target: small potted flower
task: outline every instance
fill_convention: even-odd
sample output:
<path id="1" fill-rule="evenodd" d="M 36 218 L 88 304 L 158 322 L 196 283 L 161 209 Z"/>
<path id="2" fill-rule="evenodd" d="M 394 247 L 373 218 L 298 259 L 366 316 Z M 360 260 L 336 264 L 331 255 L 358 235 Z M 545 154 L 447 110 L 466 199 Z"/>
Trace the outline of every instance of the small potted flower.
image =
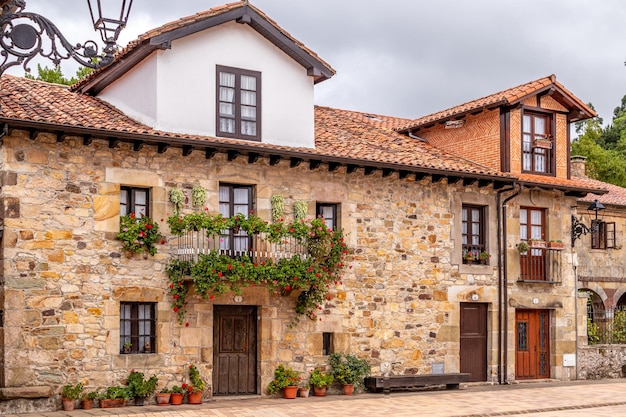
<path id="1" fill-rule="evenodd" d="M 530 245 L 525 241 L 520 241 L 517 245 L 517 249 L 520 254 L 524 254 L 527 253 L 530 248 Z"/>
<path id="2" fill-rule="evenodd" d="M 174 385 L 171 389 L 170 401 L 172 405 L 181 405 L 182 403 L 184 392 L 182 387 L 177 385 Z"/>
<path id="3" fill-rule="evenodd" d="M 198 370 L 196 366 L 192 364 L 189 367 L 189 378 L 192 384 L 187 384 L 188 396 L 188 404 L 202 404 L 202 395 L 204 390 L 206 386 L 206 382 L 202 379 Z"/>
<path id="4" fill-rule="evenodd" d="M 564 249 L 564 245 L 562 241 L 560 240 L 550 240 L 548 243 L 548 247 L 549 249 L 558 250 L 562 250 Z"/>
<path id="5" fill-rule="evenodd" d="M 470 263 L 474 261 L 475 259 L 475 254 L 471 251 L 467 251 L 463 256 L 463 258 L 466 263 Z"/>
<path id="6" fill-rule="evenodd" d="M 481 263 L 486 264 L 489 259 L 491 255 L 486 251 L 481 251 L 478 256 Z"/>
<path id="7" fill-rule="evenodd" d="M 298 389 L 298 393 L 300 397 L 304 398 L 309 397 L 310 391 L 310 384 L 306 382 L 303 382 Z"/>
<path id="8" fill-rule="evenodd" d="M 310 384 L 313 385 L 314 391 L 314 396 L 326 396 L 326 391 L 327 387 L 331 385 L 334 380 L 334 376 L 332 374 L 323 372 L 318 368 L 311 371 L 310 380 Z"/>
<path id="9" fill-rule="evenodd" d="M 268 394 L 276 394 L 281 390 L 283 390 L 284 398 L 289 399 L 296 398 L 297 390 L 299 384 L 301 380 L 299 373 L 291 368 L 285 367 L 282 363 L 274 370 L 274 379 L 268 386 Z"/>
<path id="10" fill-rule="evenodd" d="M 63 386 L 61 394 L 62 400 L 63 409 L 66 411 L 70 411 L 74 410 L 76 400 L 79 399 L 83 390 L 83 383 L 78 383 L 75 385 L 71 384 L 67 384 Z"/>
<path id="11" fill-rule="evenodd" d="M 171 391 L 167 388 L 166 387 L 162 389 L 156 394 L 156 397 L 157 405 L 162 406 L 170 405 L 169 404 L 171 395 Z"/>
<path id="12" fill-rule="evenodd" d="M 93 391 L 90 391 L 82 394 L 81 399 L 81 404 L 83 409 L 88 410 L 93 408 L 94 402 L 98 397 L 100 393 L 96 390 Z"/>
<path id="13" fill-rule="evenodd" d="M 345 395 L 352 395 L 355 388 L 362 385 L 365 377 L 369 375 L 371 368 L 366 359 L 360 359 L 354 355 L 339 353 L 332 353 L 329 358 L 329 362 L 334 376 L 343 386 Z"/>

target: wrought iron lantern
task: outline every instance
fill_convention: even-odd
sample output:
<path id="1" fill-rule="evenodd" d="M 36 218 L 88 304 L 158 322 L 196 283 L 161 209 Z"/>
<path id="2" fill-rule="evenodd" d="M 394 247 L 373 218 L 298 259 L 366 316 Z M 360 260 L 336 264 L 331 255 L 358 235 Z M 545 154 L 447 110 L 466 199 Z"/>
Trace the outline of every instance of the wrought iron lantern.
<path id="1" fill-rule="evenodd" d="M 595 201 L 589 206 L 587 210 L 595 212 L 595 219 L 596 220 L 592 221 L 591 228 L 582 223 L 583 222 L 573 215 L 572 215 L 571 238 L 572 242 L 572 246 L 574 246 L 575 240 L 580 238 L 583 235 L 597 233 L 599 228 L 598 217 L 598 211 L 606 209 L 598 200 L 593 200 Z"/>
<path id="2" fill-rule="evenodd" d="M 11 66 L 22 65 L 26 72 L 30 71 L 29 62 L 38 55 L 48 58 L 57 66 L 61 60 L 72 58 L 84 66 L 91 68 L 98 68 L 109 65 L 113 60 L 116 48 L 116 43 L 120 32 L 126 25 L 133 0 L 117 0 L 117 9 L 113 8 L 111 0 L 87 0 L 93 24 L 95 30 L 99 31 L 105 45 L 100 53 L 97 43 L 89 40 L 81 44 L 72 45 L 50 20 L 38 14 L 24 11 L 26 4 L 26 0 L 0 0 L 2 7 L 2 14 L 0 18 L 0 76 Z"/>

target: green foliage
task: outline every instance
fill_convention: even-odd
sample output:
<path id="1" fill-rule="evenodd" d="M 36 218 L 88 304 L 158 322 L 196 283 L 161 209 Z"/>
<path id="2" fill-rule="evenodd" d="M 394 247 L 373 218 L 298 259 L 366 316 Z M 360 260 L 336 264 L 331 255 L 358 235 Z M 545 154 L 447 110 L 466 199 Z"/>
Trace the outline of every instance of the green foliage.
<path id="1" fill-rule="evenodd" d="M 128 215 L 120 217 L 120 233 L 115 237 L 123 243 L 122 249 L 126 252 L 131 253 L 135 253 L 146 252 L 153 256 L 156 254 L 157 250 L 155 245 L 157 241 L 161 241 L 162 237 L 159 232 L 158 224 L 149 217 L 145 216 L 137 217 L 134 212 Z"/>
<path id="2" fill-rule="evenodd" d="M 587 318 L 587 329 L 588 343 L 591 344 L 596 344 L 600 342 L 601 338 L 599 334 L 599 330 L 597 324 L 593 323 L 591 319 L 592 318 Z"/>
<path id="3" fill-rule="evenodd" d="M 275 222 L 282 221 L 284 213 L 284 197 L 281 195 L 272 195 L 271 200 L 272 221 Z"/>
<path id="4" fill-rule="evenodd" d="M 313 370 L 312 369 L 309 382 L 310 384 L 319 388 L 326 387 L 332 384 L 334 380 L 334 375 L 331 373 L 326 373 L 321 371 L 321 370 L 317 368 Z"/>
<path id="5" fill-rule="evenodd" d="M 127 400 L 134 397 L 128 387 L 116 386 L 111 386 L 106 388 L 106 390 L 100 394 L 99 399 L 125 399 Z"/>
<path id="6" fill-rule="evenodd" d="M 334 376 L 341 384 L 354 384 L 356 387 L 362 385 L 364 378 L 370 374 L 371 368 L 366 359 L 360 359 L 354 355 L 341 353 L 332 353 L 329 358 L 329 362 Z"/>
<path id="7" fill-rule="evenodd" d="M 268 394 L 275 394 L 286 387 L 291 386 L 298 386 L 302 378 L 299 376 L 299 372 L 295 371 L 291 368 L 288 368 L 281 364 L 274 370 L 274 380 L 269 383 L 268 388 Z"/>
<path id="8" fill-rule="evenodd" d="M 199 372 L 196 366 L 192 364 L 189 367 L 189 377 L 192 385 L 191 392 L 204 392 L 206 385 L 205 381 L 201 377 Z"/>
<path id="9" fill-rule="evenodd" d="M 204 187 L 200 186 L 194 186 L 192 189 L 192 204 L 195 206 L 199 206 L 199 207 L 203 206 L 206 200 L 206 191 Z"/>
<path id="10" fill-rule="evenodd" d="M 158 379 L 156 375 L 151 376 L 149 379 L 145 379 L 143 372 L 132 371 L 129 376 L 127 380 L 127 386 L 131 397 L 147 397 L 155 392 L 157 388 L 158 383 Z"/>
<path id="11" fill-rule="evenodd" d="M 620 310 L 615 310 L 612 326 L 613 338 L 612 343 L 626 343 L 626 311 Z"/>
<path id="12" fill-rule="evenodd" d="M 182 217 L 174 216 L 167 219 L 173 232 L 180 235 L 191 230 L 199 231 L 204 230 L 207 235 L 215 239 L 222 230 L 231 227 L 239 227 L 249 233 L 264 233 L 267 240 L 279 243 L 288 238 L 308 247 L 311 255 L 303 256 L 296 254 L 289 258 L 282 258 L 277 261 L 268 260 L 254 263 L 248 256 L 233 258 L 216 250 L 206 254 L 200 254 L 196 263 L 172 259 L 165 270 L 170 279 L 169 291 L 172 298 L 172 310 L 178 314 L 180 324 L 184 321 L 186 300 L 188 289 L 183 281 L 187 275 L 192 278 L 194 291 L 205 299 L 212 299 L 216 296 L 230 291 L 240 295 L 242 287 L 252 285 L 267 285 L 270 290 L 279 291 L 301 290 L 296 307 L 297 316 L 306 315 L 312 319 L 316 318 L 315 311 L 320 308 L 332 283 L 337 284 L 341 279 L 339 275 L 345 267 L 345 258 L 348 252 L 341 229 L 334 231 L 327 228 L 323 218 L 319 218 L 290 223 L 280 222 L 269 224 L 253 214 L 246 217 L 240 213 L 230 218 L 225 218 L 220 215 L 210 215 L 205 212 L 189 214 Z"/>
<path id="13" fill-rule="evenodd" d="M 307 201 L 301 200 L 294 202 L 294 217 L 296 221 L 303 219 L 306 217 L 308 210 L 308 205 Z"/>
<path id="14" fill-rule="evenodd" d="M 174 215 L 177 216 L 179 215 L 181 210 L 184 199 L 184 195 L 183 191 L 179 188 L 174 188 L 169 190 L 169 199 L 174 205 Z"/>
<path id="15" fill-rule="evenodd" d="M 67 384 L 63 386 L 61 394 L 62 398 L 68 399 L 71 400 L 75 400 L 79 398 L 80 397 L 84 387 L 85 386 L 81 383 L 77 383 L 76 385 L 71 384 Z"/>
<path id="16" fill-rule="evenodd" d="M 92 401 L 98 398 L 99 396 L 100 395 L 98 390 L 92 390 L 94 391 L 90 391 L 81 395 L 81 399 L 92 400 Z"/>
<path id="17" fill-rule="evenodd" d="M 177 385 L 174 385 L 171 390 L 171 393 L 182 394 L 184 393 L 184 391 L 182 387 Z"/>
<path id="18" fill-rule="evenodd" d="M 48 66 L 43 67 L 38 63 L 37 68 L 38 75 L 36 77 L 28 73 L 25 74 L 25 78 L 41 81 L 57 84 L 67 85 L 71 85 L 90 74 L 93 70 L 87 67 L 80 67 L 76 72 L 76 76 L 68 79 L 63 74 L 59 65 L 57 65 L 52 68 L 48 68 Z"/>

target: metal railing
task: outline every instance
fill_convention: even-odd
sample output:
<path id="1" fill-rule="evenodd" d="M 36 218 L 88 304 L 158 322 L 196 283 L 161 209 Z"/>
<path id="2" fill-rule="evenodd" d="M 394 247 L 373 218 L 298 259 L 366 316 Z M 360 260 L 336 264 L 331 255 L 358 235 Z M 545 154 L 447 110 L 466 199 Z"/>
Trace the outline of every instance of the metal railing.
<path id="1" fill-rule="evenodd" d="M 181 260 L 197 262 L 200 254 L 207 254 L 215 252 L 235 258 L 247 255 L 253 262 L 258 263 L 270 260 L 275 261 L 282 259 L 288 259 L 296 255 L 303 257 L 308 257 L 306 245 L 293 238 L 284 238 L 278 243 L 269 241 L 263 233 L 250 236 L 241 231 L 235 234 L 227 235 L 217 235 L 207 236 L 205 231 L 188 231 L 178 238 L 177 257 Z"/>
<path id="2" fill-rule="evenodd" d="M 620 305 L 613 309 L 604 310 L 591 308 L 591 303 L 588 303 L 587 318 L 587 332 L 589 344 L 626 344 L 626 311 L 625 306 Z"/>

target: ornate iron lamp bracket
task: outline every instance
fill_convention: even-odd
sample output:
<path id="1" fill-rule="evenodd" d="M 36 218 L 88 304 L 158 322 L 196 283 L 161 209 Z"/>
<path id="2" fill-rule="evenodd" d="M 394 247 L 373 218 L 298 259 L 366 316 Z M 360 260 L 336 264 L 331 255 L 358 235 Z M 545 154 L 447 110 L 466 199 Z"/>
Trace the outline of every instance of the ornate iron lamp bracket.
<path id="1" fill-rule="evenodd" d="M 589 228 L 584 224 L 576 217 L 572 214 L 571 225 L 572 223 L 571 230 L 571 237 L 572 247 L 574 246 L 575 240 L 579 239 L 582 235 L 586 235 L 589 233 L 593 233 L 593 228 L 595 227 Z"/>
<path id="2" fill-rule="evenodd" d="M 0 20 L 0 76 L 9 68 L 16 65 L 22 65 L 25 71 L 30 72 L 29 63 L 35 56 L 40 55 L 49 59 L 57 66 L 61 60 L 72 58 L 84 66 L 95 69 L 108 65 L 113 61 L 116 43 L 116 38 L 107 38 L 101 54 L 95 41 L 88 40 L 82 44 L 72 45 L 61 33 L 54 23 L 45 17 L 35 13 L 25 12 L 25 0 L 9 0 L 3 5 Z M 44 33 L 50 41 L 45 40 Z"/>

